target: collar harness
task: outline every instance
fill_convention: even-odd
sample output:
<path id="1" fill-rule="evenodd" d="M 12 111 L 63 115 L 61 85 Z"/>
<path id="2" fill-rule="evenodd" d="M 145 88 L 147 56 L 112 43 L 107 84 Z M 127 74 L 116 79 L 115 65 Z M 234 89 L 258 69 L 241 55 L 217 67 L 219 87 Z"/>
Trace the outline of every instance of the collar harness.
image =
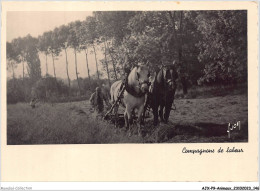
<path id="1" fill-rule="evenodd" d="M 128 78 L 129 74 L 128 74 L 125 81 L 125 89 L 127 92 L 133 96 L 138 98 L 142 97 L 147 93 L 143 93 L 141 90 L 141 86 L 144 84 L 147 84 L 149 86 L 150 84 L 148 80 L 146 81 L 141 82 L 138 75 L 136 76 L 138 76 L 137 80 L 138 82 L 138 86 L 134 86 L 136 87 L 140 90 L 137 92 L 134 87 L 130 86 L 128 83 Z"/>

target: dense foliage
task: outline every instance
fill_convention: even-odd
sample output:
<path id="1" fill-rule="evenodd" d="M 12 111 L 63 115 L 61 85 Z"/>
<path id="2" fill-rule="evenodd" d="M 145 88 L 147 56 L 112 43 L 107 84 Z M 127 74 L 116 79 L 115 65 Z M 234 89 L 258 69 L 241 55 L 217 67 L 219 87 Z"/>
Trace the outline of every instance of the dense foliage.
<path id="1" fill-rule="evenodd" d="M 122 73 L 122 66 L 125 61 L 134 64 L 140 62 L 147 63 L 152 70 L 156 70 L 163 64 L 172 63 L 175 59 L 177 68 L 179 75 L 179 83 L 185 95 L 189 86 L 207 84 L 233 84 L 247 81 L 247 11 L 236 11 L 231 10 L 227 11 L 140 11 L 136 12 L 132 11 L 94 12 L 92 16 L 87 17 L 85 21 L 76 21 L 56 28 L 52 31 L 45 32 L 37 38 L 34 38 L 29 35 L 23 38 L 18 38 L 7 43 L 7 67 L 12 73 L 12 79 L 8 83 L 8 92 L 9 100 L 13 100 L 16 96 L 18 101 L 25 101 L 30 96 L 22 91 L 29 89 L 37 91 L 41 98 L 49 97 L 46 92 L 50 91 L 57 95 L 71 96 L 76 95 L 86 95 L 96 86 L 105 82 L 101 80 L 105 75 L 110 85 L 113 80 L 119 79 Z M 55 71 L 55 60 L 60 54 L 63 50 L 67 59 L 65 65 L 67 72 L 67 82 L 62 82 L 57 79 Z M 80 72 L 88 72 L 88 78 L 84 79 L 78 77 L 77 54 L 82 51 L 85 53 L 87 70 Z M 74 63 L 77 79 L 73 81 L 70 80 L 68 69 L 67 49 L 74 49 Z M 96 74 L 90 77 L 88 58 L 89 53 L 95 55 Z M 46 71 L 45 78 L 41 77 L 40 59 L 37 53 L 42 52 L 46 57 Z M 15 73 L 15 69 L 18 64 L 23 64 L 23 79 L 16 79 Z M 48 54 L 52 56 L 53 72 L 53 79 L 48 70 L 47 58 Z M 30 83 L 20 82 L 25 80 L 25 63 Z M 104 53 L 104 59 L 97 60 L 97 51 Z M 14 86 L 25 86 L 26 83 L 28 87 L 14 90 Z M 43 94 L 38 92 L 46 91 Z"/>

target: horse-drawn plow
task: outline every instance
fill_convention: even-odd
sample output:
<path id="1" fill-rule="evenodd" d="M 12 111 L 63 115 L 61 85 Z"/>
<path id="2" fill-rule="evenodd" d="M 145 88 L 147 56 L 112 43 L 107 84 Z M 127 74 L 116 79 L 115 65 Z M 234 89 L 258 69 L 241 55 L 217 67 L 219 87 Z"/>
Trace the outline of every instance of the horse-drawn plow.
<path id="1" fill-rule="evenodd" d="M 125 85 L 123 85 L 123 86 L 117 97 L 117 98 L 111 106 L 107 111 L 104 116 L 103 119 L 106 120 L 110 120 L 111 122 L 116 124 L 118 121 L 118 125 L 119 123 L 121 127 L 122 126 L 124 125 L 124 109 L 123 107 L 119 107 L 119 109 L 116 114 L 114 111 L 115 107 L 121 106 L 120 105 L 122 96 L 125 90 Z M 151 109 L 149 105 L 146 105 L 143 114 L 143 123 L 144 121 L 144 120 L 150 118 L 150 111 Z M 133 120 L 135 123 L 137 119 L 137 117 L 135 111 L 134 110 L 132 114 Z"/>

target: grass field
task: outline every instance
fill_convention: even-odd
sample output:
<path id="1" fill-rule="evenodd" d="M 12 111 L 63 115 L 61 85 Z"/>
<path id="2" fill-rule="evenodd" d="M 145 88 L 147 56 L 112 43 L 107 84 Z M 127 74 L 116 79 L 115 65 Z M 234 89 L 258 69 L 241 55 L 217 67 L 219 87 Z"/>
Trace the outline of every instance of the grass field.
<path id="1" fill-rule="evenodd" d="M 84 101 L 67 103 L 58 103 L 53 106 L 50 104 L 40 104 L 33 110 L 28 104 L 22 103 L 7 105 L 7 144 L 84 144 L 107 143 L 153 143 L 164 142 L 168 143 L 211 142 L 244 142 L 248 141 L 248 117 L 247 94 L 241 94 L 237 95 L 228 95 L 219 97 L 215 97 L 191 99 L 181 99 L 179 98 L 175 100 L 176 110 L 171 112 L 170 121 L 168 124 L 161 124 L 155 129 L 152 124 L 152 114 L 150 114 L 151 118 L 147 120 L 143 129 L 143 136 L 139 137 L 135 132 L 133 136 L 129 137 L 122 127 L 117 132 L 113 124 L 103 120 L 89 111 L 90 107 L 88 101 Z M 231 140 L 227 135 L 227 124 L 236 122 L 241 121 L 242 127 L 240 131 L 237 130 L 231 133 Z"/>

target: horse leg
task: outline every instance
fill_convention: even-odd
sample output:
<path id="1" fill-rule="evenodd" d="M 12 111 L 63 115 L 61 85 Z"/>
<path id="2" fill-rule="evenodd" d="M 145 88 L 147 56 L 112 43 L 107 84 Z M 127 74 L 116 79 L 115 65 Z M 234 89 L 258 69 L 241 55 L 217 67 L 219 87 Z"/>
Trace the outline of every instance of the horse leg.
<path id="1" fill-rule="evenodd" d="M 118 106 L 115 106 L 114 109 L 115 123 L 115 127 L 118 128 Z"/>
<path id="2" fill-rule="evenodd" d="M 164 106 L 161 104 L 160 107 L 159 114 L 161 122 L 164 122 L 163 113 Z"/>
<path id="3" fill-rule="evenodd" d="M 171 108 L 173 101 L 169 101 L 171 102 L 167 103 L 166 107 L 165 105 L 165 110 L 164 117 L 165 123 L 168 123 L 169 116 L 170 114 Z"/>
<path id="4" fill-rule="evenodd" d="M 148 101 L 145 102 L 147 103 L 145 103 L 142 115 L 141 124 L 143 124 L 144 126 L 145 122 L 146 115 L 149 115 L 149 112 L 146 112 L 148 108 Z"/>
<path id="5" fill-rule="evenodd" d="M 125 126 L 126 130 L 129 128 L 129 124 L 127 111 L 125 110 L 124 114 Z"/>
<path id="6" fill-rule="evenodd" d="M 152 109 L 153 110 L 154 122 L 154 126 L 157 126 L 158 124 L 158 109 L 159 105 L 154 105 Z"/>
<path id="7" fill-rule="evenodd" d="M 137 121 L 138 129 L 138 136 L 141 136 L 141 127 L 142 119 L 144 111 L 144 105 L 142 105 L 139 107 L 138 114 L 138 123 Z"/>
<path id="8" fill-rule="evenodd" d="M 167 106 L 165 109 L 164 118 L 165 121 L 163 122 L 168 123 L 169 115 L 170 115 L 171 107 Z"/>
<path id="9" fill-rule="evenodd" d="M 147 107 L 148 109 L 149 99 L 148 101 L 149 98 L 147 93 L 145 96 L 145 100 L 144 107 L 142 115 L 141 124 L 143 124 L 144 126 L 146 114 Z"/>
<path id="10" fill-rule="evenodd" d="M 146 114 L 146 109 L 148 108 L 145 107 L 142 114 L 141 120 L 141 124 L 143 124 L 144 126 Z"/>
<path id="11" fill-rule="evenodd" d="M 136 118 L 135 109 L 133 109 L 131 113 L 132 117 L 132 119 L 135 119 Z"/>
<path id="12" fill-rule="evenodd" d="M 132 135 L 131 128 L 133 120 L 132 115 L 132 108 L 130 108 L 127 104 L 126 107 L 125 114 L 125 118 L 126 124 L 128 129 L 129 137 Z"/>

